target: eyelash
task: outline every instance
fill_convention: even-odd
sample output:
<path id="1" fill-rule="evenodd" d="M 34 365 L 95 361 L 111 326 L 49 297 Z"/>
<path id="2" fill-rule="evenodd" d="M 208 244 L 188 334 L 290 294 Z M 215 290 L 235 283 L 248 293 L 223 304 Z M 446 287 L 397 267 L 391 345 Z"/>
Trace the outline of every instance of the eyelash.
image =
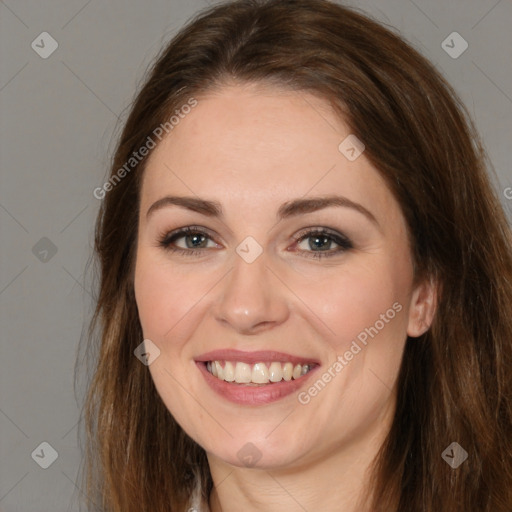
<path id="1" fill-rule="evenodd" d="M 309 253 L 307 257 L 318 259 L 335 256 L 353 248 L 352 242 L 345 236 L 341 234 L 325 228 L 312 228 L 314 229 L 304 230 L 293 237 L 295 243 L 299 243 L 308 238 L 315 236 L 325 236 L 339 246 L 336 250 L 327 252 L 323 251 L 307 251 L 301 250 L 302 253 Z M 178 247 L 172 247 L 171 244 L 177 240 L 186 236 L 197 235 L 203 235 L 212 240 L 213 240 L 209 233 L 200 227 L 196 226 L 189 226 L 172 232 L 163 234 L 159 239 L 159 246 L 168 251 L 187 256 L 201 256 L 204 252 L 205 248 L 201 249 L 186 249 Z"/>

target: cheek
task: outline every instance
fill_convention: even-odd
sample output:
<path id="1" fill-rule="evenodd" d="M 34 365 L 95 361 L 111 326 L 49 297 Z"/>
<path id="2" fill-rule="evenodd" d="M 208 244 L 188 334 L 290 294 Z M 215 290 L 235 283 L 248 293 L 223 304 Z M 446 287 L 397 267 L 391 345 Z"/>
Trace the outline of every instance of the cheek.
<path id="1" fill-rule="evenodd" d="M 138 255 L 135 273 L 135 294 L 140 320 L 145 337 L 162 342 L 171 332 L 176 325 L 189 313 L 200 296 L 203 285 L 199 283 L 195 283 L 192 272 L 182 275 L 172 271 L 167 263 L 152 256 L 150 252 L 142 249 Z"/>
<path id="2" fill-rule="evenodd" d="M 174 418 L 196 440 L 200 438 L 196 428 L 202 423 L 197 421 L 204 412 L 202 408 L 191 405 L 189 392 L 183 392 L 183 388 L 189 386 L 188 375 L 189 368 L 182 364 L 182 358 L 194 322 L 190 322 L 194 311 L 194 307 L 207 290 L 204 281 L 195 280 L 191 271 L 180 273 L 170 268 L 168 262 L 164 262 L 150 251 L 143 248 L 138 252 L 134 283 L 136 301 L 144 338 L 152 341 L 160 348 L 160 355 L 149 367 L 157 391 L 168 410 L 172 412 Z"/>
<path id="3" fill-rule="evenodd" d="M 320 423 L 334 423 L 332 435 L 336 436 L 336 430 L 341 424 L 347 428 L 347 436 L 355 433 L 360 425 L 369 424 L 381 414 L 398 375 L 406 338 L 407 320 L 407 302 L 412 281 L 412 266 L 405 255 L 404 259 L 397 253 L 393 256 L 373 260 L 371 265 L 355 265 L 343 272 L 334 273 L 331 279 L 325 281 L 325 286 L 313 286 L 309 300 L 321 306 L 319 315 L 330 330 L 329 338 L 331 353 L 329 363 L 320 378 L 328 382 L 326 392 L 309 389 L 305 390 L 308 396 L 300 397 L 307 403 L 311 402 Z M 322 386 L 315 386 L 320 390 Z"/>
<path id="4" fill-rule="evenodd" d="M 405 314 L 412 278 L 412 268 L 404 262 L 398 265 L 384 258 L 380 262 L 375 260 L 369 265 L 355 265 L 345 271 L 335 272 L 330 279 L 323 280 L 323 286 L 305 287 L 311 291 L 308 301 L 316 306 L 314 308 L 329 329 L 333 337 L 335 347 L 338 351 L 347 349 L 351 342 L 359 336 L 362 341 L 369 336 L 368 331 L 375 335 L 375 328 L 381 335 L 385 332 L 392 337 L 405 333 L 406 325 Z"/>

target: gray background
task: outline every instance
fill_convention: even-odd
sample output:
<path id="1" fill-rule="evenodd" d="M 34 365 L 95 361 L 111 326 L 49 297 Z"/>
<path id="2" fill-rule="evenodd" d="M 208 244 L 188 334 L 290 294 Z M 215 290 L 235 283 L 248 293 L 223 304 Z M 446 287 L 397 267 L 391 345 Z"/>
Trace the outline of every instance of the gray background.
<path id="1" fill-rule="evenodd" d="M 70 1 L 0 0 L 1 66 L 0 91 L 1 110 L 1 188 L 0 199 L 1 244 L 0 293 L 2 337 L 0 363 L 0 510 L 4 512 L 24 511 L 77 511 L 79 489 L 76 481 L 81 459 L 77 425 L 84 388 L 73 391 L 73 369 L 79 340 L 93 305 L 92 280 L 85 268 L 91 252 L 93 225 L 99 202 L 93 195 L 94 188 L 103 185 L 115 141 L 136 89 L 156 53 L 189 17 L 208 4 L 206 0 L 128 1 L 74 0 Z M 510 139 L 512 124 L 512 74 L 510 52 L 512 45 L 512 3 L 508 0 L 364 0 L 348 2 L 396 29 L 440 69 L 462 97 L 475 120 L 498 176 L 493 180 L 508 214 L 512 218 L 512 173 L 510 166 Z M 463 54 L 454 59 L 442 48 L 442 42 L 455 30 L 470 44 Z M 47 32 L 59 43 L 56 51 L 44 60 L 30 45 L 34 40 L 42 47 L 40 33 Z M 50 462 L 50 450 L 40 443 L 49 442 L 59 456 L 46 470 L 35 462 Z M 460 41 L 448 42 L 458 50 Z M 51 47 L 46 39 L 44 51 Z"/>

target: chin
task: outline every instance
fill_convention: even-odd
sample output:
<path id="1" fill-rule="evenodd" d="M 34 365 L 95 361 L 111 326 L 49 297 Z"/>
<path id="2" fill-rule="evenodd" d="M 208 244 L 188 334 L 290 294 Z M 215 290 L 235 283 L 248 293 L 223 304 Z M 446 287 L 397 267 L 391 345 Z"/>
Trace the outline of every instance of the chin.
<path id="1" fill-rule="evenodd" d="M 263 435 L 258 438 L 253 431 L 252 441 L 250 438 L 237 437 L 226 442 L 224 446 L 219 446 L 219 444 L 209 442 L 202 445 L 205 449 L 208 455 L 209 460 L 216 459 L 221 461 L 226 464 L 240 468 L 251 468 L 272 470 L 289 467 L 293 465 L 306 454 L 304 445 L 299 443 L 290 442 L 289 437 L 283 436 L 277 436 L 271 441 Z"/>

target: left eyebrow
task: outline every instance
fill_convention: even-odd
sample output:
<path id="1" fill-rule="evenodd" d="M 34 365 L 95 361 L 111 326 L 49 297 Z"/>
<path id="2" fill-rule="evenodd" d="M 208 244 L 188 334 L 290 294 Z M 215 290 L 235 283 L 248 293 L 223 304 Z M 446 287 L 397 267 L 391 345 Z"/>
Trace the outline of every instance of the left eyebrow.
<path id="1" fill-rule="evenodd" d="M 360 204 L 353 201 L 343 196 L 333 195 L 327 197 L 307 198 L 302 198 L 284 203 L 278 210 L 278 217 L 280 220 L 301 214 L 310 213 L 322 209 L 330 207 L 344 207 L 353 209 L 362 214 L 375 225 L 380 228 L 379 224 L 375 216 L 370 211 Z"/>

